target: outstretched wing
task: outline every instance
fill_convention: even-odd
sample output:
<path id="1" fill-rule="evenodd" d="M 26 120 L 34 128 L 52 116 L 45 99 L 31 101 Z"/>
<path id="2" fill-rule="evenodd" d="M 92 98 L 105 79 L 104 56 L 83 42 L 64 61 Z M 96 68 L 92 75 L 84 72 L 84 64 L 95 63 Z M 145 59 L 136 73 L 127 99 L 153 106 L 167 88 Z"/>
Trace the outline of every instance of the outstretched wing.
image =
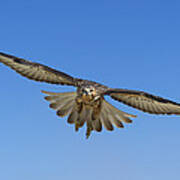
<path id="1" fill-rule="evenodd" d="M 53 69 L 49 67 L 38 63 L 34 63 L 20 58 L 3 53 L 0 52 L 0 62 L 8 66 L 15 71 L 23 76 L 36 81 L 45 82 L 53 84 L 70 85 L 74 85 L 75 87 L 77 79 L 74 78 L 64 73 Z"/>
<path id="2" fill-rule="evenodd" d="M 104 94 L 109 95 L 114 99 L 127 105 L 131 106 L 140 110 L 146 112 L 153 114 L 166 114 L 170 115 L 173 114 L 180 115 L 180 104 L 177 103 L 160 97 L 159 96 L 155 96 L 151 94 L 145 93 L 147 92 L 129 90 L 123 89 L 110 89 Z"/>

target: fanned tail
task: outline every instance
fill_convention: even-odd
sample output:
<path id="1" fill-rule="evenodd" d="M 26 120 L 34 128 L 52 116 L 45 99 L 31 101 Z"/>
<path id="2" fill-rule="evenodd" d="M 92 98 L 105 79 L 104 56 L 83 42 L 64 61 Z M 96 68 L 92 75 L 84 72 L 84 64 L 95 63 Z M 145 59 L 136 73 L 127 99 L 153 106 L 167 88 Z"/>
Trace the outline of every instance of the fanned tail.
<path id="1" fill-rule="evenodd" d="M 44 91 L 41 92 L 43 93 L 49 95 L 45 97 L 46 100 L 50 102 L 50 108 L 51 108 L 57 111 L 57 115 L 61 117 L 64 117 L 70 114 L 71 113 L 75 103 L 76 93 L 76 92 L 59 93 L 50 92 Z"/>
<path id="2" fill-rule="evenodd" d="M 51 108 L 57 111 L 57 115 L 61 117 L 67 116 L 69 115 L 67 122 L 71 124 L 75 124 L 75 130 L 77 131 L 86 123 L 87 127 L 86 134 L 86 138 L 89 138 L 90 135 L 93 130 L 99 132 L 103 131 L 102 130 L 102 126 L 104 126 L 106 130 L 111 131 L 113 131 L 114 127 L 112 126 L 114 125 L 119 128 L 123 128 L 124 127 L 123 122 L 126 123 L 132 123 L 132 121 L 129 117 L 135 117 L 137 116 L 133 115 L 121 111 L 103 99 L 99 110 L 98 113 L 93 109 L 93 107 L 81 104 L 76 103 L 77 92 L 56 93 L 44 91 L 41 92 L 47 95 L 49 95 L 45 97 L 45 99 L 50 102 L 50 108 Z"/>
<path id="3" fill-rule="evenodd" d="M 101 109 L 100 116 L 99 114 L 100 121 L 103 125 L 108 131 L 113 131 L 113 125 L 114 125 L 118 128 L 123 128 L 124 126 L 122 122 L 127 123 L 132 123 L 132 120 L 128 117 L 137 117 L 134 115 L 132 115 L 125 112 L 121 111 L 109 103 L 105 100 L 103 100 Z"/>
<path id="4" fill-rule="evenodd" d="M 43 91 L 41 92 L 49 96 L 46 96 L 45 99 L 50 102 L 50 108 L 51 108 L 57 111 L 57 115 L 61 117 L 67 116 L 69 115 L 67 122 L 70 124 L 75 124 L 75 130 L 78 131 L 86 122 L 87 126 L 87 130 L 86 135 L 87 139 L 90 135 L 92 130 L 93 130 L 92 119 L 92 108 L 85 106 L 78 106 L 78 104 L 76 102 L 77 93 L 76 92 L 58 93 Z"/>

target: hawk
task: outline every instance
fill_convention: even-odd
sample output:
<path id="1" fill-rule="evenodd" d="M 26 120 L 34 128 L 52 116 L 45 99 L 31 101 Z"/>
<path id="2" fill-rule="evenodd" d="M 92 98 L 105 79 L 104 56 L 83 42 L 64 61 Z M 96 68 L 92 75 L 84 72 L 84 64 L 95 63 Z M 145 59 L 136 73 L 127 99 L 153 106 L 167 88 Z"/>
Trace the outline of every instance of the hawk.
<path id="1" fill-rule="evenodd" d="M 153 114 L 180 115 L 180 104 L 142 91 L 129 90 L 125 89 L 115 89 L 92 81 L 75 78 L 62 72 L 58 71 L 47 66 L 10 55 L 4 53 L 0 53 L 0 62 L 8 66 L 15 71 L 23 76 L 36 81 L 43 82 L 60 85 L 67 85 L 76 87 L 78 89 L 74 92 L 57 93 L 53 92 L 42 91 L 42 93 L 46 94 L 45 99 L 50 102 L 50 108 L 56 110 L 58 116 L 63 117 L 68 116 L 67 122 L 74 125 L 77 132 L 85 123 L 87 127 L 86 134 L 87 139 L 93 131 L 101 132 L 103 127 L 109 131 L 113 131 L 114 125 L 118 128 L 122 128 L 124 127 L 123 123 L 132 123 L 132 120 L 129 118 L 135 118 L 136 116 L 122 111 L 118 109 L 109 103 L 105 100 L 105 96 L 109 96 L 115 100 L 145 112 Z"/>

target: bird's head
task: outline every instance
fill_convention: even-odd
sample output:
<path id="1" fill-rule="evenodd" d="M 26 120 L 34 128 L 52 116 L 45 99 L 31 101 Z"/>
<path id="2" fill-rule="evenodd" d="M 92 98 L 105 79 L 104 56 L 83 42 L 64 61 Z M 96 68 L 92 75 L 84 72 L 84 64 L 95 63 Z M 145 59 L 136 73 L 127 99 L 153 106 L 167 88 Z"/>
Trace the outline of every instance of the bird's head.
<path id="1" fill-rule="evenodd" d="M 92 86 L 86 86 L 88 87 L 83 87 L 82 90 L 82 95 L 87 96 L 95 95 L 96 93 L 96 91 L 94 87 Z"/>
<path id="2" fill-rule="evenodd" d="M 87 87 L 83 87 L 81 90 L 81 95 L 83 100 L 86 101 L 90 101 L 98 99 L 97 98 L 97 94 L 96 89 L 92 86 L 85 86 Z"/>

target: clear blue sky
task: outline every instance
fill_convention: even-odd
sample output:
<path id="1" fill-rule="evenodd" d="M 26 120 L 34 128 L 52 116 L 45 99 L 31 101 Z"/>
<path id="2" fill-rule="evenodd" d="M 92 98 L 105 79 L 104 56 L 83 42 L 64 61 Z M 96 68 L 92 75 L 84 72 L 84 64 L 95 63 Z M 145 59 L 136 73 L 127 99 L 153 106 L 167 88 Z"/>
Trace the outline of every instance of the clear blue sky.
<path id="1" fill-rule="evenodd" d="M 180 102 L 180 12 L 180 2 L 176 0 L 153 0 L 149 1 L 137 0 L 113 0 L 109 1 L 95 0 L 88 1 L 78 0 L 55 1 L 37 0 L 26 1 L 20 0 L 1 0 L 0 16 L 0 51 L 12 54 L 21 57 L 46 64 L 78 77 L 98 81 L 113 87 L 142 90 Z M 73 88 L 49 85 L 35 82 L 23 78 L 4 66 L 0 64 L 0 97 L 1 101 L 0 110 L 0 179 L 7 180 L 15 179 L 20 180 L 60 180 L 83 180 L 100 179 L 107 180 L 111 179 L 116 180 L 161 180 L 180 180 L 180 117 L 172 116 L 158 116 L 146 114 L 109 99 L 109 101 L 121 109 L 139 116 L 132 125 L 127 125 L 124 130 L 117 129 L 113 132 L 104 131 L 100 134 L 94 132 L 89 140 L 85 140 L 85 127 L 79 133 L 75 133 L 74 128 L 66 123 L 66 118 L 61 119 L 57 117 L 55 112 L 48 108 L 48 103 L 44 100 L 40 90 L 46 90 L 63 92 L 75 90 Z"/>

